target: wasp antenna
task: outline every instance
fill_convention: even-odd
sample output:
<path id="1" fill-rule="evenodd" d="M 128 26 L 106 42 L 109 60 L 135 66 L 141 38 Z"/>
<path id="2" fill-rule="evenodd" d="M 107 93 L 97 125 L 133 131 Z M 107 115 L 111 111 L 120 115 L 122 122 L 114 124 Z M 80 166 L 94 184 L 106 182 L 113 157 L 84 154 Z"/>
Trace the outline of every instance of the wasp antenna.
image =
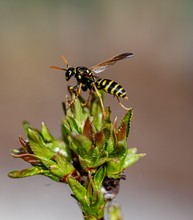
<path id="1" fill-rule="evenodd" d="M 62 59 L 65 64 L 66 64 L 66 65 L 68 69 L 68 63 L 67 59 L 63 56 L 61 56 Z"/>
<path id="2" fill-rule="evenodd" d="M 65 68 L 61 68 L 56 66 L 50 66 L 50 68 L 60 70 L 65 70 L 66 72 L 66 69 Z"/>

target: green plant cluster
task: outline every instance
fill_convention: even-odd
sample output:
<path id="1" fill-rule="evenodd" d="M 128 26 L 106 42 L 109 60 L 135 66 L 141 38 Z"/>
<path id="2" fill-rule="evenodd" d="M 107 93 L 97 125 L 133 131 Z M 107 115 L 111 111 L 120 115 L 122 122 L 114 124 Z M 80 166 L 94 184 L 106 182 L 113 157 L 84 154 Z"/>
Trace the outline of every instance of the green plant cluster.
<path id="1" fill-rule="evenodd" d="M 123 171 L 138 161 L 139 158 L 144 156 L 144 154 L 136 154 L 136 148 L 128 148 L 127 141 L 131 126 L 131 119 L 133 111 L 129 110 L 117 126 L 117 118 L 111 122 L 111 111 L 108 106 L 105 118 L 102 113 L 102 109 L 99 100 L 97 96 L 93 94 L 88 104 L 82 107 L 82 97 L 77 98 L 72 105 L 68 108 L 69 100 L 64 104 L 65 117 L 62 121 L 62 132 L 63 140 L 58 140 L 51 135 L 44 122 L 40 131 L 34 128 L 27 122 L 22 123 L 27 136 L 27 141 L 21 137 L 19 138 L 22 148 L 12 150 L 12 156 L 16 158 L 21 158 L 32 165 L 30 168 L 19 171 L 13 171 L 8 174 L 13 178 L 21 178 L 40 174 L 48 177 L 55 181 L 68 184 L 73 192 L 72 196 L 77 200 L 81 207 L 85 219 L 91 219 L 96 220 L 103 219 L 106 203 L 114 197 L 118 191 L 119 181 L 123 177 Z"/>

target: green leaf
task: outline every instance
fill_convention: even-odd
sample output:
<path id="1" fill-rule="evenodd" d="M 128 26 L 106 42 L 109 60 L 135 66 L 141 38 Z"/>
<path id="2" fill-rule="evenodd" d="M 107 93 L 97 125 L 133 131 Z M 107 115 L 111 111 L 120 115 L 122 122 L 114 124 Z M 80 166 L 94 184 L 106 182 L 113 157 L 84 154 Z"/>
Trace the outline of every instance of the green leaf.
<path id="1" fill-rule="evenodd" d="M 60 182 L 61 178 L 59 178 L 51 173 L 49 172 L 44 172 L 44 174 L 43 175 L 47 177 L 48 177 L 54 181 L 59 182 Z"/>
<path id="2" fill-rule="evenodd" d="M 89 214 L 96 217 L 100 219 L 100 218 L 104 216 L 104 211 L 105 203 L 104 196 L 100 189 L 97 186 L 93 180 L 93 179 L 90 173 L 89 172 L 88 178 L 87 195 L 89 197 L 90 205 L 90 210 L 87 211 L 89 211 L 88 214 L 89 216 Z M 98 184 L 100 182 L 99 180 Z M 99 176 L 101 175 L 100 173 Z"/>
<path id="3" fill-rule="evenodd" d="M 106 111 L 106 116 L 104 120 L 104 123 L 105 127 L 110 128 L 112 123 L 111 122 L 111 111 L 110 107 L 108 107 L 104 110 Z"/>
<path id="4" fill-rule="evenodd" d="M 77 120 L 75 120 L 77 119 L 70 116 L 67 116 L 67 120 L 70 126 L 70 130 L 73 132 L 78 133 L 80 133 L 81 129 L 81 126 L 80 128 Z"/>
<path id="5" fill-rule="evenodd" d="M 111 158 L 109 160 L 106 164 L 106 172 L 108 177 L 111 178 L 116 178 L 114 179 L 120 178 L 120 174 L 121 174 L 124 168 L 125 160 L 126 156 L 127 156 L 126 152 L 125 152 L 121 154 Z"/>
<path id="6" fill-rule="evenodd" d="M 73 134 L 71 134 L 72 142 L 76 147 L 79 153 L 82 157 L 87 157 L 87 156 L 89 153 L 92 147 L 92 143 L 89 138 L 83 135 L 71 133 Z"/>
<path id="7" fill-rule="evenodd" d="M 28 128 L 29 130 L 30 126 L 29 122 L 25 121 L 23 121 L 22 125 L 23 123 L 23 127 L 26 133 L 28 133 Z"/>
<path id="8" fill-rule="evenodd" d="M 99 168 L 96 172 L 94 176 L 94 183 L 97 189 L 99 190 L 102 185 L 103 181 L 105 177 L 105 167 L 102 166 L 100 167 Z"/>
<path id="9" fill-rule="evenodd" d="M 99 98 L 95 99 L 91 106 L 91 114 L 93 117 L 93 122 L 94 126 L 98 132 L 101 129 L 103 120 L 102 110 L 99 100 L 97 99 Z"/>
<path id="10" fill-rule="evenodd" d="M 114 149 L 110 156 L 113 157 L 121 157 L 127 154 L 128 149 L 128 145 L 126 141 L 126 140 L 124 141 L 118 141 L 114 147 Z"/>
<path id="11" fill-rule="evenodd" d="M 52 165 L 51 168 L 51 172 L 57 176 L 61 178 L 62 178 L 67 175 L 72 174 L 75 170 L 75 169 L 72 164 L 68 161 L 66 159 L 63 155 L 57 154 L 54 155 L 54 159 L 56 162 L 56 164 Z"/>
<path id="12" fill-rule="evenodd" d="M 53 138 L 50 133 L 45 123 L 43 121 L 42 123 L 42 127 L 41 132 L 43 137 L 46 142 L 50 142 L 53 141 Z"/>
<path id="13" fill-rule="evenodd" d="M 82 186 L 79 182 L 72 177 L 69 176 L 67 180 L 69 185 L 75 196 L 78 201 L 84 206 L 89 206 L 90 204 L 87 196 L 87 192 L 86 188 Z"/>
<path id="14" fill-rule="evenodd" d="M 44 157 L 38 156 L 36 156 L 37 158 L 41 160 L 42 164 L 49 170 L 50 170 L 50 168 L 56 164 L 52 159 L 48 159 Z"/>
<path id="15" fill-rule="evenodd" d="M 53 152 L 48 148 L 47 148 L 45 144 L 41 142 L 34 142 L 33 140 L 29 139 L 30 145 L 32 150 L 34 154 L 38 156 L 43 158 L 50 159 L 53 157 L 54 153 L 55 152 Z"/>
<path id="16" fill-rule="evenodd" d="M 14 178 L 22 178 L 31 176 L 41 174 L 45 171 L 42 169 L 37 168 L 39 167 L 32 167 L 30 168 L 19 171 L 11 171 L 8 175 L 9 177 Z"/>
<path id="17" fill-rule="evenodd" d="M 30 139 L 36 142 L 44 142 L 43 136 L 42 136 L 41 132 L 37 129 L 32 128 L 28 122 L 24 121 L 23 124 L 24 129 L 29 139 Z"/>
<path id="18" fill-rule="evenodd" d="M 68 136 L 71 132 L 69 122 L 68 124 L 67 120 L 63 119 L 62 122 L 61 131 L 62 129 L 62 135 L 63 139 L 66 144 L 69 144 L 68 137 Z"/>
<path id="19" fill-rule="evenodd" d="M 49 148 L 52 152 L 61 154 L 61 155 L 65 156 L 68 161 L 71 161 L 72 157 L 71 159 L 71 154 L 69 146 L 62 141 L 57 140 L 53 140 L 52 142 L 46 144 L 46 147 Z"/>
<path id="20" fill-rule="evenodd" d="M 137 148 L 129 148 L 128 151 L 127 155 L 128 153 L 128 155 L 131 154 L 136 154 L 137 152 Z"/>
<path id="21" fill-rule="evenodd" d="M 124 162 L 123 167 L 124 169 L 131 166 L 136 163 L 139 159 L 145 156 L 147 154 L 136 154 L 137 149 L 136 148 L 132 148 L 130 149 L 129 149 Z"/>
<path id="22" fill-rule="evenodd" d="M 88 171 L 88 170 L 95 169 L 104 164 L 108 159 L 108 153 L 104 151 L 105 152 L 100 153 L 100 156 L 95 153 L 93 149 L 90 153 L 91 154 L 84 157 L 84 158 L 79 155 L 79 160 L 82 168 Z"/>
<path id="23" fill-rule="evenodd" d="M 31 128 L 28 128 L 27 132 L 28 138 L 34 141 L 35 142 L 39 143 L 43 143 L 43 140 L 40 135 L 37 131 Z"/>
<path id="24" fill-rule="evenodd" d="M 87 183 L 86 187 L 82 186 L 79 182 L 72 177 L 69 176 L 68 178 L 68 182 L 74 194 L 74 196 L 76 199 L 80 204 L 82 208 L 85 219 L 97 219 L 95 220 L 102 218 L 104 214 L 104 210 L 105 204 L 103 193 L 98 190 L 93 182 L 91 175 L 89 175 L 87 180 L 88 184 Z"/>
<path id="25" fill-rule="evenodd" d="M 106 142 L 106 151 L 110 154 L 113 152 L 115 143 L 114 144 L 114 139 L 112 133 L 109 138 Z"/>
<path id="26" fill-rule="evenodd" d="M 82 123 L 85 119 L 81 103 L 80 102 L 79 98 L 76 98 L 74 102 L 74 117 L 76 120 L 79 127 L 83 126 L 82 125 Z"/>

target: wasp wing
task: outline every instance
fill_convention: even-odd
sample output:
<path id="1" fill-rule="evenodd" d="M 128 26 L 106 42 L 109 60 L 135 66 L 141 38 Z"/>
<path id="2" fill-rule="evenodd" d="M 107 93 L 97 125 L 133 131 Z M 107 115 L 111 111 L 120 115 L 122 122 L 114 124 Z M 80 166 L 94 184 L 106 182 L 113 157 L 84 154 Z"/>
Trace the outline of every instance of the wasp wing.
<path id="1" fill-rule="evenodd" d="M 111 58 L 96 65 L 90 68 L 93 72 L 97 74 L 107 69 L 112 65 L 113 65 L 117 62 L 124 59 L 132 57 L 134 55 L 131 53 L 122 53 L 124 54 L 117 55 Z"/>

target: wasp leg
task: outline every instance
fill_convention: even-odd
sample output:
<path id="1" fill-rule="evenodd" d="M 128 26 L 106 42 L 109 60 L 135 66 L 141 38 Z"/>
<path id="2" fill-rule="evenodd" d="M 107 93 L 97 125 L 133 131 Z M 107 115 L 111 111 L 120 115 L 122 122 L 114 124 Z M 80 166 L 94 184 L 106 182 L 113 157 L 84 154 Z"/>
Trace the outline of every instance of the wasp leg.
<path id="1" fill-rule="evenodd" d="M 106 114 L 104 106 L 101 95 L 98 90 L 94 82 L 93 81 L 92 85 L 100 101 L 102 109 L 104 119 L 105 117 L 106 119 Z"/>
<path id="2" fill-rule="evenodd" d="M 74 87 L 70 87 L 69 89 L 71 93 L 74 93 L 74 90 L 77 86 L 78 88 L 78 90 L 77 90 L 75 98 L 71 100 L 71 102 L 69 104 L 68 108 L 70 108 L 70 107 L 79 96 L 81 92 L 82 84 L 81 82 L 80 84 L 79 84 Z"/>
<path id="3" fill-rule="evenodd" d="M 122 108 L 128 111 L 132 109 L 131 107 L 129 108 L 126 107 L 120 102 L 119 97 L 116 96 L 117 99 L 119 103 Z"/>
<path id="4" fill-rule="evenodd" d="M 82 106 L 86 106 L 88 103 L 90 99 L 92 92 L 90 89 L 89 94 L 89 95 L 86 101 L 86 102 L 82 103 L 81 102 Z"/>

